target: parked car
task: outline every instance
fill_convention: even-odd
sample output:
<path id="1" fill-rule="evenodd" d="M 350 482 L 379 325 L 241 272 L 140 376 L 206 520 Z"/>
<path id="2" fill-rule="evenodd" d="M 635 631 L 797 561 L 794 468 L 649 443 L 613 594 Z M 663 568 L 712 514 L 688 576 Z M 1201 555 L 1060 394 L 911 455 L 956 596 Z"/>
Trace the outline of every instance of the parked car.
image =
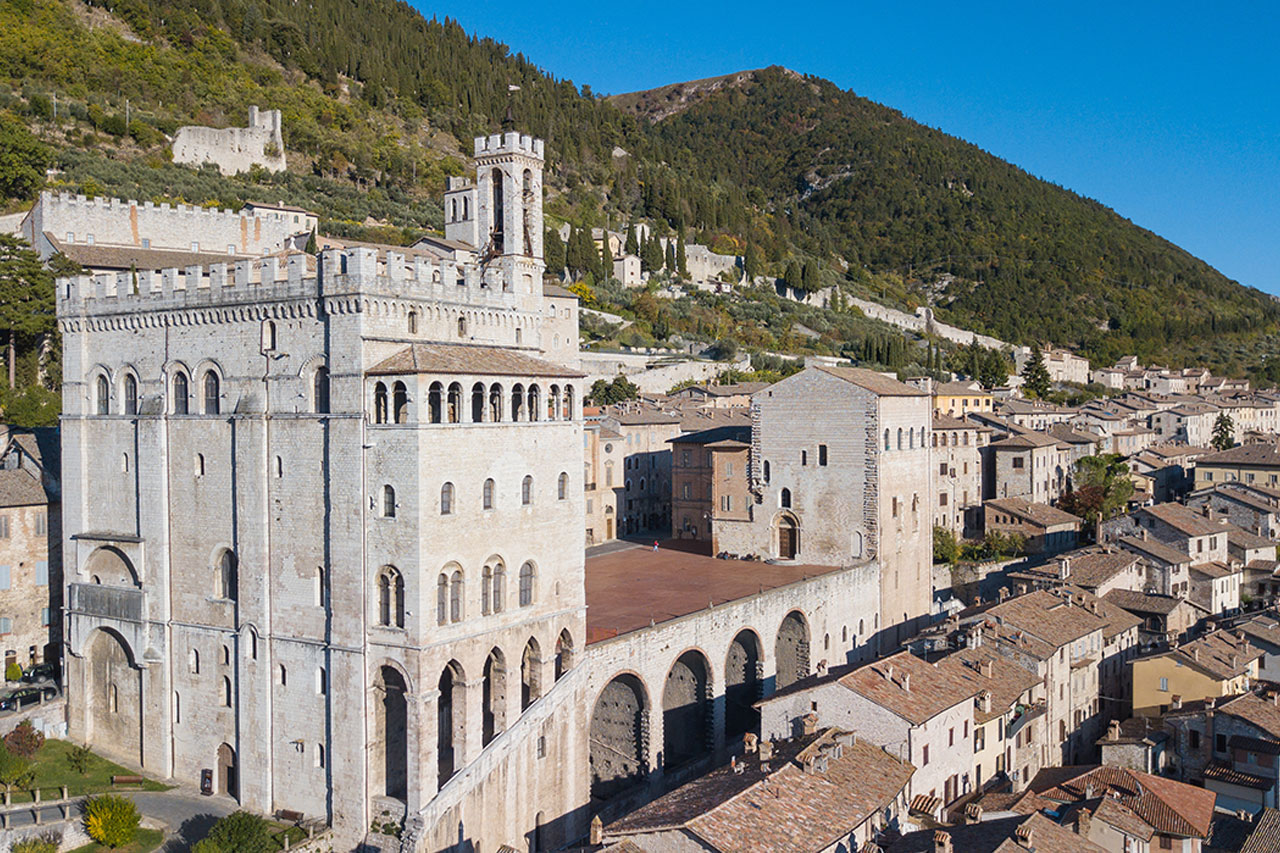
<path id="1" fill-rule="evenodd" d="M 31 684 L 39 682 L 49 681 L 58 682 L 60 674 L 60 668 L 58 662 L 44 662 L 33 666 L 23 674 L 20 680 L 22 683 Z"/>
<path id="2" fill-rule="evenodd" d="M 21 688 L 0 699 L 0 711 L 15 711 L 39 702 L 42 696 L 47 699 L 57 695 L 57 688 L 53 685 L 46 685 L 38 687 L 29 687 Z"/>

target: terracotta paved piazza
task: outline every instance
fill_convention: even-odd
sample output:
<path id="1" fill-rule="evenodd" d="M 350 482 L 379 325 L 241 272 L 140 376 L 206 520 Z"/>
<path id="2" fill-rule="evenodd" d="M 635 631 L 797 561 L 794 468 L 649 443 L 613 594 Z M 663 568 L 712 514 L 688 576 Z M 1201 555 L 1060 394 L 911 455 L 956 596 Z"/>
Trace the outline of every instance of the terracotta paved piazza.
<path id="1" fill-rule="evenodd" d="M 634 547 L 586 558 L 587 644 L 594 643 L 658 623 L 706 609 L 710 601 L 717 605 L 816 576 L 839 571 L 839 567 L 789 564 L 781 565 L 755 561 L 723 560 L 706 555 L 704 543 L 672 540 L 661 543 L 657 553 L 650 547 Z"/>

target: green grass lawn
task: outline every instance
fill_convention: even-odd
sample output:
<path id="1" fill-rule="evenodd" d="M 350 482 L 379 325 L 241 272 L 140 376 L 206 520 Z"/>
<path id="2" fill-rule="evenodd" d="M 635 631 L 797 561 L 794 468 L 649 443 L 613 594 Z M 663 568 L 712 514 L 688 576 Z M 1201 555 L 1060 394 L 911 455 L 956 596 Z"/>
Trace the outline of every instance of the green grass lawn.
<path id="1" fill-rule="evenodd" d="M 164 840 L 164 834 L 162 830 L 144 829 L 140 828 L 133 842 L 122 847 L 110 848 L 95 842 L 74 849 L 68 853 L 99 853 L 99 851 L 111 851 L 111 853 L 148 853 L 157 849 Z"/>
<path id="2" fill-rule="evenodd" d="M 52 800 L 61 795 L 57 789 L 64 785 L 69 788 L 69 796 L 74 796 L 135 788 L 129 785 L 115 790 L 111 784 L 111 775 L 136 775 L 132 771 L 96 755 L 90 756 L 83 775 L 72 768 L 67 756 L 74 745 L 66 741 L 49 739 L 43 744 L 34 757 L 35 785 L 40 788 L 42 800 Z M 147 779 L 141 786 L 141 790 L 156 791 L 168 790 L 169 786 Z M 11 802 L 30 802 L 33 798 L 30 792 L 14 790 L 11 794 Z"/>

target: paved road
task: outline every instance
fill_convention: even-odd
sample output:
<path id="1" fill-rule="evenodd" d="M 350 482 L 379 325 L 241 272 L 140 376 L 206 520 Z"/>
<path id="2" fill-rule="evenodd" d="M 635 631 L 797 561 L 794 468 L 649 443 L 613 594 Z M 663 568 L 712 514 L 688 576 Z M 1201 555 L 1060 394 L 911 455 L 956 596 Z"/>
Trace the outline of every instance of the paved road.
<path id="1" fill-rule="evenodd" d="M 237 806 L 234 800 L 224 796 L 203 797 L 193 790 L 177 788 L 164 792 L 122 791 L 118 792 L 134 800 L 143 816 L 163 824 L 168 838 L 161 850 L 165 853 L 186 853 L 194 843 L 204 837 L 217 819 L 236 810 Z M 35 813 L 31 810 L 9 812 L 9 827 L 32 826 Z M 42 807 L 40 811 L 41 823 L 49 824 L 62 820 L 62 807 Z M 71 816 L 77 817 L 83 812 L 78 801 L 71 805 Z"/>

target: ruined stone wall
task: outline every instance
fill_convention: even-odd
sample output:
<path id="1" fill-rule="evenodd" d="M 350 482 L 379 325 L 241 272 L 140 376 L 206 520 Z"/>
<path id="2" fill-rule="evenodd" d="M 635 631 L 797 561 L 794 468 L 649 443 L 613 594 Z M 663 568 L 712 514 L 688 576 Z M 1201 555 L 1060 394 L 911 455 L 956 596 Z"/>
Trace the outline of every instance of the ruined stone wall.
<path id="1" fill-rule="evenodd" d="M 199 166 L 208 163 L 215 164 L 223 175 L 230 175 L 250 171 L 255 165 L 273 172 L 284 171 L 286 166 L 282 133 L 281 111 L 277 110 L 261 111 L 255 106 L 250 108 L 248 126 L 223 129 L 199 126 L 183 126 L 177 130 L 172 145 L 174 163 Z"/>

